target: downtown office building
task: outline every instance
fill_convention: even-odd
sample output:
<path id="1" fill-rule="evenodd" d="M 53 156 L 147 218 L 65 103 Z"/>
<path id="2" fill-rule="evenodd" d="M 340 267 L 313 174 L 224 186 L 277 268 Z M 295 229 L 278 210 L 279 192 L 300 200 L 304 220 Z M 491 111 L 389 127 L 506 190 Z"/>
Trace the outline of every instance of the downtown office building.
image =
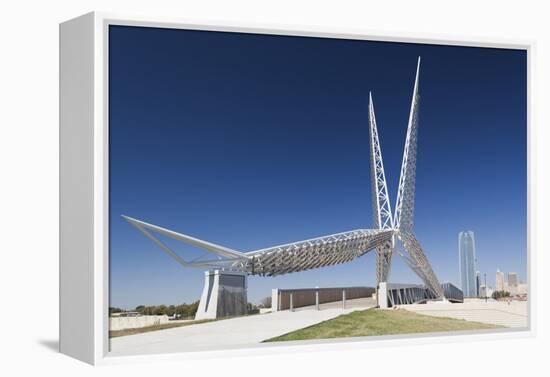
<path id="1" fill-rule="evenodd" d="M 474 233 L 471 231 L 464 231 L 459 233 L 458 238 L 459 255 L 460 275 L 461 288 L 465 297 L 478 297 L 475 261 L 476 261 L 475 254 L 475 244 Z"/>

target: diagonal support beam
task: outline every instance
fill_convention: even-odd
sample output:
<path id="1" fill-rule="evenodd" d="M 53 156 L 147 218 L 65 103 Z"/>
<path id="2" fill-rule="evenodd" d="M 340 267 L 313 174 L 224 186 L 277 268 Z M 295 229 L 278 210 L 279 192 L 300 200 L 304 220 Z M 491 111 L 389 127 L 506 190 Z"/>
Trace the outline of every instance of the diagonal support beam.
<path id="1" fill-rule="evenodd" d="M 415 197 L 416 166 L 417 150 L 418 120 L 418 110 L 420 97 L 419 91 L 420 58 L 419 56 L 418 61 L 410 111 L 405 145 L 404 150 L 399 184 L 394 217 L 394 227 L 407 232 L 411 231 L 413 226 Z"/>
<path id="2" fill-rule="evenodd" d="M 393 223 L 390 199 L 388 193 L 381 148 L 379 139 L 373 100 L 372 93 L 369 92 L 369 125 L 370 147 L 371 181 L 371 190 L 374 227 L 378 229 L 393 229 Z M 394 237 L 376 248 L 376 266 L 377 286 L 382 282 L 386 282 L 388 278 L 391 266 L 391 262 L 394 246 Z"/>
<path id="3" fill-rule="evenodd" d="M 399 232 L 398 237 L 403 244 L 403 246 L 408 255 L 405 259 L 410 268 L 420 277 L 428 289 L 430 289 L 437 299 L 444 297 L 444 294 L 440 284 L 420 244 L 412 233 Z"/>
<path id="4" fill-rule="evenodd" d="M 372 199 L 374 229 L 393 229 L 393 224 L 390 201 L 388 193 L 381 148 L 379 140 L 373 101 L 371 92 L 369 95 L 369 124 L 370 146 L 371 179 Z"/>
<path id="5" fill-rule="evenodd" d="M 391 263 L 394 249 L 394 240 L 392 236 L 392 239 L 387 241 L 383 245 L 376 247 L 376 267 L 377 287 L 380 282 L 387 282 L 388 280 L 391 267 Z"/>
<path id="6" fill-rule="evenodd" d="M 141 231 L 147 229 L 174 239 L 191 245 L 208 251 L 226 258 L 241 258 L 246 259 L 247 257 L 244 253 L 219 245 L 183 234 L 179 233 L 148 223 L 123 215 L 122 216 L 123 218 Z M 148 238 L 152 238 L 149 235 Z"/>

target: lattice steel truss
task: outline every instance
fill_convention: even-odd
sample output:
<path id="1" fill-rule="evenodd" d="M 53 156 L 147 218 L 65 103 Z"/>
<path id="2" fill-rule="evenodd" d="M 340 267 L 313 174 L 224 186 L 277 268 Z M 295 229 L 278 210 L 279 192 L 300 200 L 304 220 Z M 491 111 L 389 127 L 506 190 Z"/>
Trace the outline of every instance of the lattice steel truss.
<path id="1" fill-rule="evenodd" d="M 443 297 L 443 291 L 434 272 L 433 271 L 422 248 L 414 236 L 412 232 L 414 217 L 415 191 L 417 148 L 418 126 L 418 112 L 420 96 L 419 89 L 420 64 L 421 60 L 419 56 L 418 60 L 413 92 L 409 116 L 406 139 L 403 156 L 395 212 L 393 222 L 397 238 L 401 241 L 408 256 L 406 260 L 408 264 L 423 281 L 436 297 Z"/>
<path id="2" fill-rule="evenodd" d="M 369 93 L 369 128 L 371 152 L 370 154 L 371 170 L 371 177 L 373 216 L 374 227 L 377 229 L 393 229 L 393 225 L 390 200 L 388 193 L 387 185 L 385 175 L 381 149 L 378 134 L 374 106 L 371 93 Z"/>
<path id="3" fill-rule="evenodd" d="M 420 57 L 417 66 L 404 150 L 395 211 L 393 217 L 387 186 L 372 97 L 369 92 L 369 118 L 371 182 L 374 229 L 360 229 L 248 252 L 241 252 L 124 216 L 127 221 L 139 230 L 179 263 L 186 267 L 235 270 L 247 273 L 251 275 L 273 276 L 350 262 L 372 250 L 376 249 L 376 274 L 378 283 L 388 281 L 393 253 L 397 251 L 437 299 L 443 297 L 443 291 L 424 253 L 413 232 L 418 127 Z M 216 255 L 216 259 L 186 261 L 157 237 L 156 233 L 205 250 L 210 253 Z M 397 250 L 398 240 L 402 244 L 405 254 Z"/>
<path id="4" fill-rule="evenodd" d="M 415 194 L 416 166 L 418 126 L 419 87 L 418 88 L 419 81 L 420 57 L 418 63 L 410 111 L 402 163 L 395 211 L 394 220 L 394 227 L 402 231 L 410 231 L 413 225 Z"/>
<path id="5" fill-rule="evenodd" d="M 372 93 L 369 93 L 369 124 L 370 146 L 371 180 L 373 219 L 374 227 L 378 229 L 393 229 L 393 225 L 390 199 L 388 193 L 381 148 L 379 140 L 373 101 L 372 97 Z M 395 241 L 394 236 L 391 239 L 376 247 L 376 269 L 377 283 L 384 282 L 388 280 Z"/>
<path id="6" fill-rule="evenodd" d="M 420 56 L 418 59 L 410 110 L 396 203 L 395 212 L 391 221 L 394 234 L 391 245 L 387 243 L 377 247 L 377 282 L 388 281 L 391 264 L 391 257 L 396 248 L 396 239 L 401 242 L 405 253 L 399 253 L 405 260 L 411 269 L 419 276 L 426 286 L 437 297 L 443 297 L 443 291 L 434 272 L 431 267 L 423 250 L 413 234 L 417 150 L 418 126 L 418 113 L 420 96 L 419 92 L 420 64 Z M 381 165 L 381 179 L 385 180 L 381 153 L 375 153 L 380 150 L 376 123 L 374 115 L 374 110 L 371 97 L 369 106 L 371 138 L 371 171 L 373 166 L 377 169 Z M 381 194 L 378 188 L 375 202 L 382 203 L 388 202 L 387 197 L 387 191 Z M 372 164 L 372 158 L 379 159 L 377 163 Z M 382 216 L 379 209 L 378 217 Z M 377 180 L 377 187 L 381 185 Z M 381 208 L 379 203 L 377 208 Z"/>
<path id="7" fill-rule="evenodd" d="M 410 267 L 422 280 L 428 289 L 429 289 L 434 293 L 436 297 L 443 297 L 443 290 L 434 272 L 433 271 L 429 262 L 419 243 L 413 234 L 409 232 L 404 232 L 398 231 L 398 238 L 402 243 L 405 250 L 406 250 L 409 255 L 404 257 Z"/>
<path id="8" fill-rule="evenodd" d="M 139 220 L 124 216 L 125 219 L 137 228 L 179 263 L 186 267 L 207 268 L 220 268 L 245 272 L 252 275 L 272 276 L 346 263 L 363 255 L 377 246 L 386 243 L 394 237 L 394 230 L 368 229 L 360 229 L 311 239 L 244 253 L 162 228 Z M 159 234 L 206 250 L 217 255 L 218 259 L 186 261 L 157 237 L 153 233 Z"/>

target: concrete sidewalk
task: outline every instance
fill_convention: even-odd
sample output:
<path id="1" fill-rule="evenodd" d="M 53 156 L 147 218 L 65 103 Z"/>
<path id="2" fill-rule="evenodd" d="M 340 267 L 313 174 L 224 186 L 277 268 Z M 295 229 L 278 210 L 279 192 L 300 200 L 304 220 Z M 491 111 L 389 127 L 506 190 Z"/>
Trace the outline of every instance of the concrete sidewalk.
<path id="1" fill-rule="evenodd" d="M 248 316 L 205 323 L 176 328 L 114 338 L 110 340 L 111 348 L 110 356 L 184 352 L 241 348 L 258 344 L 262 341 L 334 318 L 342 314 L 346 314 L 358 310 L 365 310 L 373 306 L 370 300 L 356 299 L 358 300 L 348 300 L 346 309 L 341 309 L 341 302 L 337 303 L 323 304 L 320 311 L 312 307 L 302 308 L 293 312 L 286 311 Z"/>
<path id="2" fill-rule="evenodd" d="M 399 308 L 415 312 L 421 314 L 440 317 L 447 317 L 508 327 L 519 328 L 528 326 L 528 307 L 527 302 L 513 301 L 509 304 L 504 302 L 492 301 L 485 302 L 480 300 L 479 302 L 454 303 L 441 303 L 425 304 L 405 305 L 399 306 Z"/>

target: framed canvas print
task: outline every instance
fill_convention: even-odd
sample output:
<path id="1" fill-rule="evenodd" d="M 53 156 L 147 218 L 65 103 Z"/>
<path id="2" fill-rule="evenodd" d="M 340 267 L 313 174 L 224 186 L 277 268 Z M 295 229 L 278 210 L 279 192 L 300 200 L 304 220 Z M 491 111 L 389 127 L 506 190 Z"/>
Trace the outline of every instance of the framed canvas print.
<path id="1" fill-rule="evenodd" d="M 528 246 L 528 144 L 530 43 L 438 39 L 336 30 L 255 28 L 239 25 L 205 25 L 93 13 L 60 24 L 60 351 L 92 364 L 169 355 L 176 357 L 291 351 L 329 344 L 371 345 L 381 341 L 400 342 L 429 337 L 508 337 L 532 333 L 530 253 Z"/>

